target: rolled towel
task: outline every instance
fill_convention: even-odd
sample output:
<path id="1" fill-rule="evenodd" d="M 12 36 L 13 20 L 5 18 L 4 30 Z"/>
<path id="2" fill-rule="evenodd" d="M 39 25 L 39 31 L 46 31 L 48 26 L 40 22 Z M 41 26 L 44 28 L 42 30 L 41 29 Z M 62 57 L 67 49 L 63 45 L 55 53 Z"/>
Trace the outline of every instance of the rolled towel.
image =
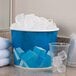
<path id="1" fill-rule="evenodd" d="M 0 50 L 0 59 L 10 57 L 10 51 L 7 49 L 3 49 L 5 50 Z"/>
<path id="2" fill-rule="evenodd" d="M 11 46 L 11 43 L 9 39 L 0 37 L 0 49 L 5 49 Z"/>
<path id="3" fill-rule="evenodd" d="M 4 59 L 0 59 L 0 67 L 7 65 L 10 63 L 10 58 L 2 58 Z"/>

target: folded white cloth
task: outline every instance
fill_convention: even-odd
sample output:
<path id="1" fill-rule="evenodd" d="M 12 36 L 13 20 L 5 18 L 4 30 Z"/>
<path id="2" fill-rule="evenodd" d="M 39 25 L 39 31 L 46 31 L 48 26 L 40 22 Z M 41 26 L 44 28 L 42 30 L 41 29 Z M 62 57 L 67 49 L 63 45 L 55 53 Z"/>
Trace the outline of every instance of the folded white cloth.
<path id="1" fill-rule="evenodd" d="M 9 39 L 0 37 L 0 49 L 4 49 L 8 48 L 11 44 L 11 43 Z"/>
<path id="2" fill-rule="evenodd" d="M 5 50 L 0 50 L 0 59 L 10 57 L 10 51 L 7 49 L 3 49 Z"/>
<path id="3" fill-rule="evenodd" d="M 3 58 L 5 59 L 0 59 L 0 67 L 7 65 L 10 63 L 10 58 Z"/>

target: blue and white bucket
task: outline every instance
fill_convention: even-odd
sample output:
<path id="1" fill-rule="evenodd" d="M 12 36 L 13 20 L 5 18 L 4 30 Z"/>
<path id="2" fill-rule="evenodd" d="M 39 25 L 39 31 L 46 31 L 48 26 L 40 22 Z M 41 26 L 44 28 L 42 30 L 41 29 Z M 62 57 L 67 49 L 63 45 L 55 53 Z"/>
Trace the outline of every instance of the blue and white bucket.
<path id="1" fill-rule="evenodd" d="M 14 27 L 15 28 L 11 27 L 10 30 L 11 28 L 11 34 L 12 42 L 14 50 L 17 48 L 21 48 L 25 53 L 29 51 L 27 50 L 33 50 L 34 47 L 37 46 L 42 48 L 46 50 L 47 53 L 49 49 L 49 43 L 54 42 L 58 41 L 57 40 L 57 36 L 59 28 L 57 28 L 50 30 L 52 29 L 48 30 L 46 30 L 42 31 L 44 30 L 40 31 L 35 31 L 37 30 L 33 31 L 29 30 L 25 30 Z M 20 58 L 19 57 L 17 61 L 16 57 L 14 57 L 14 61 L 15 65 L 19 66 L 20 62 Z M 14 23 L 13 25 L 15 25 Z"/>

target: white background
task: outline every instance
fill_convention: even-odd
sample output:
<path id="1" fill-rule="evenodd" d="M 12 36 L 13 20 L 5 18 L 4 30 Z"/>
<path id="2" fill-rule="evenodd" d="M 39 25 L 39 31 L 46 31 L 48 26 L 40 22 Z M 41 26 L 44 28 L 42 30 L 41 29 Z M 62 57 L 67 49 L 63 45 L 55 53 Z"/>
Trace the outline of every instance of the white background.
<path id="1" fill-rule="evenodd" d="M 0 0 L 0 30 L 4 29 L 8 29 L 9 25 L 9 0 Z"/>

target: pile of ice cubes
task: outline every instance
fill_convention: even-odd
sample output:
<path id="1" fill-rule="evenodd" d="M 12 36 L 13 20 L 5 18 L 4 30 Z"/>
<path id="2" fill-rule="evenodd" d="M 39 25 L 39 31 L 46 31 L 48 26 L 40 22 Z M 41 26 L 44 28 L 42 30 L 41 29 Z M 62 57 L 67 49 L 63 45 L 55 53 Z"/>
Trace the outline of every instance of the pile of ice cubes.
<path id="1" fill-rule="evenodd" d="M 46 50 L 40 47 L 36 46 L 35 46 L 33 50 L 29 50 L 26 52 L 20 48 L 18 48 L 14 49 L 14 55 L 16 62 L 15 60 L 15 64 L 19 65 L 23 67 L 32 68 L 45 68 L 53 66 L 52 65 L 53 60 L 52 56 L 49 56 L 46 52 Z"/>
<path id="2" fill-rule="evenodd" d="M 59 51 L 58 55 L 53 58 L 53 71 L 56 72 L 60 72 L 61 73 L 66 71 L 66 66 L 64 62 L 67 58 L 67 55 L 65 51 L 64 50 L 60 52 Z"/>
<path id="3" fill-rule="evenodd" d="M 17 29 L 16 28 L 20 30 L 33 31 L 50 31 L 59 30 L 59 27 L 58 29 L 55 23 L 52 19 L 49 20 L 43 17 L 36 16 L 35 14 L 30 14 L 26 15 L 24 14 L 20 14 L 16 16 L 15 19 L 15 24 L 12 24 L 11 28 Z"/>

